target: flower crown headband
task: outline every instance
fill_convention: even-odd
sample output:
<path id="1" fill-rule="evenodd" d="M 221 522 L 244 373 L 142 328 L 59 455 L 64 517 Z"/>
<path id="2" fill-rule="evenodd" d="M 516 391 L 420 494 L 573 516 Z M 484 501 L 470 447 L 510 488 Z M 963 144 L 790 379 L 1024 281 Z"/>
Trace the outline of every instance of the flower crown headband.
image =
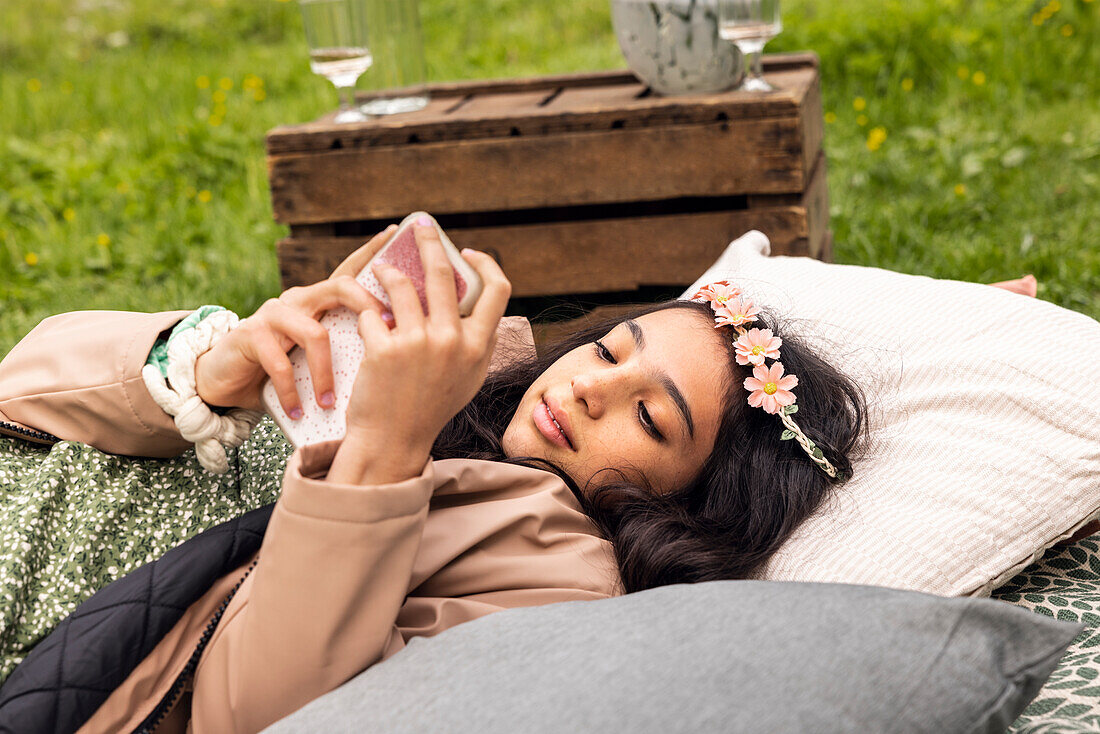
<path id="1" fill-rule="evenodd" d="M 824 457 L 823 453 L 801 430 L 790 416 L 799 410 L 792 389 L 798 385 L 798 378 L 794 374 L 784 375 L 784 366 L 779 360 L 782 340 L 767 329 L 753 328 L 747 331 L 743 325 L 755 322 L 760 311 L 749 298 L 743 297 L 740 289 L 723 279 L 702 287 L 690 300 L 708 302 L 715 314 L 716 328 L 732 326 L 739 335 L 734 342 L 736 363 L 743 365 L 753 364 L 753 376 L 745 379 L 744 386 L 750 393 L 748 400 L 750 406 L 763 408 L 767 413 L 779 415 L 785 429 L 781 435 L 781 440 L 795 439 L 811 459 L 830 477 L 835 478 L 837 474 L 835 467 Z M 766 359 L 775 360 L 770 367 L 765 364 Z"/>

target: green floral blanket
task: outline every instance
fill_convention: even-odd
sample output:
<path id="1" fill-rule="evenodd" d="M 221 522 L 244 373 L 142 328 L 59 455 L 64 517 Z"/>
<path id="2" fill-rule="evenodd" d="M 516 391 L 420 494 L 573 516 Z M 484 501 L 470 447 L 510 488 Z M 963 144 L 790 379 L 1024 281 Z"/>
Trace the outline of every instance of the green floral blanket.
<path id="1" fill-rule="evenodd" d="M 192 450 L 172 459 L 137 459 L 103 453 L 83 443 L 64 441 L 51 447 L 0 436 L 0 685 L 34 645 L 86 598 L 111 581 L 156 558 L 183 541 L 215 525 L 276 500 L 284 471 L 293 448 L 272 420 L 265 417 L 242 446 L 228 452 L 229 471 L 221 477 L 202 468 Z"/>
<path id="2" fill-rule="evenodd" d="M 64 442 L 48 447 L 0 436 L 0 685 L 36 643 L 77 605 L 101 587 L 204 530 L 276 500 L 292 447 L 272 420 L 265 417 L 242 447 L 229 452 L 230 471 L 220 477 L 201 468 L 192 450 L 174 459 L 136 459 L 105 454 L 82 443 Z M 1010 729 L 1013 734 L 1072 734 L 1100 731 L 1100 538 L 1100 534 L 1054 550 L 995 591 L 992 596 L 1058 619 L 1084 622 L 1088 627 L 1075 641 L 1040 693 Z"/>
<path id="3" fill-rule="evenodd" d="M 1083 623 L 1088 626 L 1074 641 L 1040 692 L 1009 730 L 1014 734 L 1066 734 L 1082 732 L 1100 732 L 1100 533 L 1074 543 L 1054 549 L 994 592 L 992 597 L 1023 606 L 1050 617 Z"/>

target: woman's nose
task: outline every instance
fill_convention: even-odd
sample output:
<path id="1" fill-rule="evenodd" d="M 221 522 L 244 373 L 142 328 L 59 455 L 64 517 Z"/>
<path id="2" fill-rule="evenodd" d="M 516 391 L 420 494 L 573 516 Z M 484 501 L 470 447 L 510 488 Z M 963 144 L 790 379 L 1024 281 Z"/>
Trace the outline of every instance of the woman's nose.
<path id="1" fill-rule="evenodd" d="M 607 406 L 609 388 L 609 375 L 589 374 L 576 375 L 572 381 L 572 388 L 575 399 L 583 404 L 589 417 L 596 419 L 602 416 Z"/>

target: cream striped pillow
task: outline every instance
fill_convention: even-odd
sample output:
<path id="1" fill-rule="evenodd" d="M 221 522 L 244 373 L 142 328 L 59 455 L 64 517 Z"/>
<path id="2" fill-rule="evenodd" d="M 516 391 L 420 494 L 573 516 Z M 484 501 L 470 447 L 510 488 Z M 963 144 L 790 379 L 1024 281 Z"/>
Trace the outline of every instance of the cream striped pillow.
<path id="1" fill-rule="evenodd" d="M 823 263 L 809 258 L 771 257 L 768 237 L 754 230 L 733 242 L 715 264 L 683 295 L 689 298 L 701 284 L 728 277 L 797 333 L 807 335 L 836 366 L 861 383 L 867 396 L 872 424 L 867 453 L 855 463 L 853 479 L 837 488 L 822 508 L 801 526 L 764 568 L 761 579 L 853 583 L 910 589 L 948 596 L 985 596 L 1056 543 L 1100 515 L 1100 322 L 1046 302 L 983 285 L 902 274 L 880 269 Z"/>

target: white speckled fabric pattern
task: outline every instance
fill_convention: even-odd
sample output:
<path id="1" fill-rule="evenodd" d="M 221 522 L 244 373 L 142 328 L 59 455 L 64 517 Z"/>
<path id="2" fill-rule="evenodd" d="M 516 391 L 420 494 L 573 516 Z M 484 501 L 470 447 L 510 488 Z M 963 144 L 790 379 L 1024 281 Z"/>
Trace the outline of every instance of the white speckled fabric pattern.
<path id="1" fill-rule="evenodd" d="M 810 339 L 820 353 L 861 385 L 869 401 L 872 428 L 863 455 L 855 462 L 853 479 L 835 489 L 830 500 L 798 530 L 765 567 L 762 579 L 856 583 L 918 590 L 947 596 L 985 595 L 1100 513 L 1100 322 L 1044 301 L 979 284 L 908 275 L 874 268 L 824 263 L 810 258 L 770 257 L 767 236 L 754 230 L 732 243 L 723 255 L 683 296 L 688 298 L 703 284 L 727 278 L 780 320 L 781 327 Z"/>
<path id="2" fill-rule="evenodd" d="M 202 531 L 276 500 L 292 447 L 272 420 L 265 416 L 242 447 L 226 450 L 230 471 L 220 476 L 202 469 L 193 450 L 171 459 L 146 459 L 107 454 L 80 442 L 64 441 L 49 447 L 0 436 L 0 601 L 0 685 L 27 653 L 79 604 L 101 588 Z"/>

